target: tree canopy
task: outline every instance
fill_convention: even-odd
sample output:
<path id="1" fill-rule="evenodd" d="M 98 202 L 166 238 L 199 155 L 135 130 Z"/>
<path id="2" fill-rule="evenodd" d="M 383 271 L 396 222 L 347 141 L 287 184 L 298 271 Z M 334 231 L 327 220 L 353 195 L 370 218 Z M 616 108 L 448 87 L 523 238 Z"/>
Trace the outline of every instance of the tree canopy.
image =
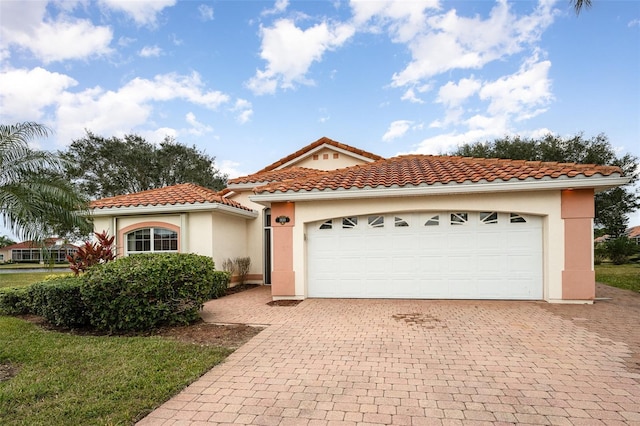
<path id="1" fill-rule="evenodd" d="M 81 196 L 63 175 L 65 161 L 50 152 L 33 150 L 27 144 L 33 138 L 49 136 L 49 130 L 41 124 L 28 122 L 12 125 L 0 124 L 0 214 L 4 223 L 17 237 L 28 240 L 41 240 L 51 235 L 64 235 L 72 233 L 87 234 L 92 227 L 87 217 L 87 199 Z"/>
<path id="2" fill-rule="evenodd" d="M 5 235 L 1 235 L 0 238 L 0 248 L 6 247 L 12 245 L 16 242 L 9 237 Z"/>
<path id="3" fill-rule="evenodd" d="M 105 138 L 87 131 L 85 137 L 73 141 L 66 151 L 62 152 L 61 156 L 68 161 L 66 176 L 88 196 L 95 199 L 131 193 L 183 183 L 192 183 L 218 191 L 226 186 L 227 176 L 215 168 L 215 159 L 193 146 L 182 145 L 168 136 L 158 145 L 154 145 L 138 135 L 132 134 L 126 135 L 122 138 L 115 137 Z"/>
<path id="4" fill-rule="evenodd" d="M 460 147 L 451 154 L 470 157 L 505 158 L 519 160 L 565 162 L 619 166 L 624 174 L 632 179 L 628 185 L 607 190 L 596 194 L 595 199 L 595 225 L 604 229 L 607 234 L 614 236 L 623 235 L 628 223 L 628 214 L 640 207 L 640 198 L 634 189 L 633 185 L 638 179 L 639 168 L 638 158 L 629 154 L 618 156 L 607 137 L 603 134 L 590 138 L 584 138 L 581 133 L 571 138 L 562 138 L 558 136 L 548 135 L 541 139 L 529 139 L 517 137 L 507 137 L 490 142 L 478 142 Z"/>

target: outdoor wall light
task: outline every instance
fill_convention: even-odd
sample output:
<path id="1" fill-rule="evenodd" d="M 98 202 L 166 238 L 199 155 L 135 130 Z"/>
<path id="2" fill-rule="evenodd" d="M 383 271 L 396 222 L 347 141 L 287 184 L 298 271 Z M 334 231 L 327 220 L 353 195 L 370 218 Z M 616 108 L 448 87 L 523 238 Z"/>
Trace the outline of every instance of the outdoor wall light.
<path id="1" fill-rule="evenodd" d="M 275 221 L 281 225 L 285 225 L 283 224 L 290 222 L 290 218 L 286 216 L 279 216 L 274 220 L 277 220 Z"/>

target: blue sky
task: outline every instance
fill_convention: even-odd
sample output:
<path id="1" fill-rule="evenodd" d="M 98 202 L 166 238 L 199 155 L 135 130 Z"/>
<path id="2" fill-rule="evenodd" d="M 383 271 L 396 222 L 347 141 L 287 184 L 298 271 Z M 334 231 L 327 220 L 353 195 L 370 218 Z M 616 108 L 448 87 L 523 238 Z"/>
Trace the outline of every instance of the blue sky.
<path id="1" fill-rule="evenodd" d="M 324 136 L 385 156 L 411 152 L 436 154 L 449 152 L 460 144 L 518 134 L 529 138 L 551 133 L 567 137 L 583 131 L 587 138 L 604 132 L 618 150 L 640 156 L 640 1 L 593 0 L 593 7 L 576 16 L 567 0 L 515 1 L 185 1 L 163 0 L 143 1 L 0 1 L 0 122 L 38 121 L 56 131 L 49 139 L 36 141 L 37 149 L 60 150 L 88 130 L 106 137 L 137 133 L 156 143 L 169 134 L 182 143 L 193 144 L 217 158 L 217 166 L 232 177 L 250 173 Z M 640 224 L 640 214 L 635 214 L 630 224 Z"/>

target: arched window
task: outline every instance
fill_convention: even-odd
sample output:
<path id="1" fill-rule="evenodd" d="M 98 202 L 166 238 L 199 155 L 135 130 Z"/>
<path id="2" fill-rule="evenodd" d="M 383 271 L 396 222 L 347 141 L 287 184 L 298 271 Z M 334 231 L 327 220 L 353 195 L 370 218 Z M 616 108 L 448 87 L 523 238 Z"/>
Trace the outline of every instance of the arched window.
<path id="1" fill-rule="evenodd" d="M 178 252 L 178 233 L 169 229 L 152 227 L 139 229 L 126 234 L 127 248 L 127 254 L 163 252 Z"/>

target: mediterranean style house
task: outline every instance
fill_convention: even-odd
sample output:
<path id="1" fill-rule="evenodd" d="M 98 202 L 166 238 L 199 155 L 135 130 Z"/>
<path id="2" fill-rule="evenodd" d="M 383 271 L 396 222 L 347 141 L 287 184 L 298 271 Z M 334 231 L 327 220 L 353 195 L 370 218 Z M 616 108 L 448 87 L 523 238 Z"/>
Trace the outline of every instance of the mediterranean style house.
<path id="1" fill-rule="evenodd" d="M 227 258 L 250 256 L 252 263 L 249 281 L 271 285 L 273 299 L 340 298 L 500 299 L 590 303 L 595 298 L 595 276 L 593 266 L 593 237 L 594 193 L 629 182 L 618 167 L 424 155 L 408 155 L 386 158 L 323 137 L 255 173 L 230 180 L 227 188 L 219 193 L 189 183 L 93 201 L 91 207 L 96 231 L 114 234 L 119 257 L 142 252 L 187 252 L 211 256 L 218 266 Z"/>

